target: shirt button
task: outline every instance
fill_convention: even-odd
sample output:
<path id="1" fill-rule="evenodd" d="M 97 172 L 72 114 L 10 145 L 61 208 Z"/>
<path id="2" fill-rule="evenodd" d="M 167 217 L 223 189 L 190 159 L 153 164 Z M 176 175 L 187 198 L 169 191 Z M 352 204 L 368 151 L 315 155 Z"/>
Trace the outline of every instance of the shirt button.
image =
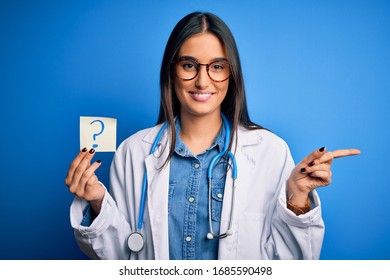
<path id="1" fill-rule="evenodd" d="M 197 169 L 201 166 L 199 165 L 201 164 L 197 163 L 193 166 Z"/>
<path id="2" fill-rule="evenodd" d="M 187 236 L 185 240 L 188 242 L 189 242 L 193 239 L 189 236 Z"/>
<path id="3" fill-rule="evenodd" d="M 194 197 L 190 197 L 189 199 L 188 197 L 188 201 L 191 203 L 194 202 L 195 198 Z"/>
<path id="4" fill-rule="evenodd" d="M 224 196 L 220 193 L 218 193 L 217 196 L 218 198 L 222 198 Z"/>

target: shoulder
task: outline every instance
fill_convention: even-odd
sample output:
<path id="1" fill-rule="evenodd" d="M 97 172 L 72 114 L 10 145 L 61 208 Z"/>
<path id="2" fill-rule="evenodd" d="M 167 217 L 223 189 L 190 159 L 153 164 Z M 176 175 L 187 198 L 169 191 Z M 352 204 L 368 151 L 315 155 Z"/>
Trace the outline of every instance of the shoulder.
<path id="1" fill-rule="evenodd" d="M 237 144 L 238 152 L 245 156 L 245 158 L 250 158 L 252 162 L 261 163 L 266 163 L 270 166 L 283 166 L 287 160 L 293 162 L 290 150 L 287 143 L 280 137 L 274 133 L 268 130 L 264 129 L 259 129 L 249 130 L 243 127 L 239 127 L 238 131 L 237 140 Z"/>
<path id="2" fill-rule="evenodd" d="M 243 127 L 239 125 L 238 130 L 238 145 L 240 146 L 251 145 L 255 145 L 259 144 L 273 147 L 278 148 L 288 148 L 287 143 L 280 137 L 274 133 L 266 129 L 256 129 L 250 130 Z"/>

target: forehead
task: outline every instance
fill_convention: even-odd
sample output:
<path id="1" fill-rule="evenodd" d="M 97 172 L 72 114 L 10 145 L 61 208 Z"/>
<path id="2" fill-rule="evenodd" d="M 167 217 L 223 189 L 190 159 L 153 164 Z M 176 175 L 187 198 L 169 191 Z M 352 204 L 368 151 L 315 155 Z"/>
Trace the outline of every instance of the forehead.
<path id="1" fill-rule="evenodd" d="M 227 58 L 227 54 L 226 50 L 224 46 L 218 37 L 210 33 L 200 33 L 191 36 L 187 39 L 179 49 L 178 56 L 191 56 L 196 58 L 200 61 L 208 61 L 215 58 Z"/>

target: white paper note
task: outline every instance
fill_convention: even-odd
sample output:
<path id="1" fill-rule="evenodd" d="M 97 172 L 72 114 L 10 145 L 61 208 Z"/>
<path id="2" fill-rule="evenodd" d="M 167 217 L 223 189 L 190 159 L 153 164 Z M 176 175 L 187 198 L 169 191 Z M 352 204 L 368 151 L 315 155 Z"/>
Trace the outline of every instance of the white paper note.
<path id="1" fill-rule="evenodd" d="M 90 117 L 80 116 L 80 149 L 87 147 L 88 149 L 93 148 L 97 151 L 102 152 L 112 152 L 116 150 L 116 128 L 117 120 L 113 118 L 99 117 Z"/>

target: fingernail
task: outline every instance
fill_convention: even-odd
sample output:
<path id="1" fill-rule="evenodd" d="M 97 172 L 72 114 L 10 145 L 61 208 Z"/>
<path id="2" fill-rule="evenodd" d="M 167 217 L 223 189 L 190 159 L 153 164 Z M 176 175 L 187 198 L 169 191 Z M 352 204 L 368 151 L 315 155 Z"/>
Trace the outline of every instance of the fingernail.
<path id="1" fill-rule="evenodd" d="M 97 160 L 96 162 L 100 164 L 101 162 L 101 160 Z"/>
<path id="2" fill-rule="evenodd" d="M 87 148 L 85 146 L 82 150 L 82 152 L 86 152 L 87 150 Z"/>
<path id="3" fill-rule="evenodd" d="M 93 154 L 95 151 L 95 149 L 91 148 L 89 152 L 91 154 Z"/>
<path id="4" fill-rule="evenodd" d="M 315 165 L 315 163 L 316 162 L 312 161 L 308 164 L 309 166 L 310 167 L 311 167 Z"/>
<path id="5" fill-rule="evenodd" d="M 302 173 L 306 172 L 306 168 L 301 168 L 300 172 Z"/>
<path id="6" fill-rule="evenodd" d="M 325 147 L 323 147 L 318 150 L 321 152 L 323 152 L 325 149 Z"/>

